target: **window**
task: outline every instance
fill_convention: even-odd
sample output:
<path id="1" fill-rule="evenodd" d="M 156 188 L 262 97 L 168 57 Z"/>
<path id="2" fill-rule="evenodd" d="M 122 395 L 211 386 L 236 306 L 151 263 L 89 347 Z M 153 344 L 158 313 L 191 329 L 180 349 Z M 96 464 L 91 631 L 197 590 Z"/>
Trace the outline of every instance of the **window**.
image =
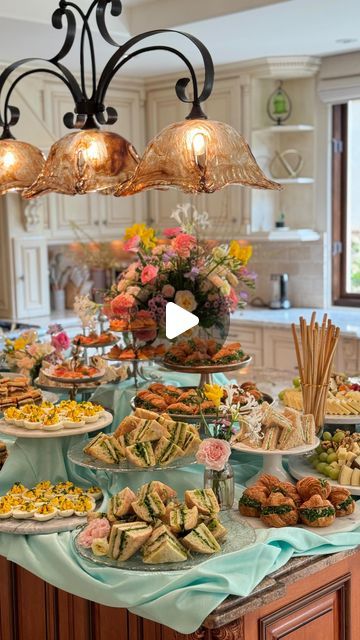
<path id="1" fill-rule="evenodd" d="M 352 100 L 345 104 L 333 106 L 332 198 L 333 222 L 333 304 L 352 305 L 360 306 L 360 100 Z"/>

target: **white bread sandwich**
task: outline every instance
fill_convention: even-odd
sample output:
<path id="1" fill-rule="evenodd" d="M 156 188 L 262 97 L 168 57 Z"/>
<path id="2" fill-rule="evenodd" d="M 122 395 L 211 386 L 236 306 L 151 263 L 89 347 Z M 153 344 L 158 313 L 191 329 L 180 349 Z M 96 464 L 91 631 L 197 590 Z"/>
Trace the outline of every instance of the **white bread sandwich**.
<path id="1" fill-rule="evenodd" d="M 156 462 L 154 452 L 152 446 L 150 442 L 139 442 L 125 448 L 125 453 L 127 459 L 136 466 L 145 468 L 155 466 Z"/>
<path id="2" fill-rule="evenodd" d="M 84 452 L 94 458 L 110 464 L 117 464 L 123 457 L 124 450 L 113 436 L 112 436 L 101 433 L 90 441 L 90 443 L 84 448 Z"/>
<path id="3" fill-rule="evenodd" d="M 209 489 L 203 489 L 187 490 L 184 495 L 185 499 L 186 505 L 191 508 L 195 505 L 197 507 L 199 514 L 203 514 L 209 516 L 218 513 L 220 510 L 220 508 L 213 490 L 208 488 Z"/>
<path id="4" fill-rule="evenodd" d="M 146 522 L 152 522 L 161 516 L 165 514 L 166 509 L 164 504 L 159 495 L 156 491 L 151 491 L 142 499 L 138 499 L 132 503 L 132 508 L 136 515 L 142 520 Z"/>
<path id="5" fill-rule="evenodd" d="M 190 508 L 185 505 L 186 504 L 182 504 L 170 511 L 169 516 L 169 522 L 171 530 L 175 533 L 180 533 L 194 529 L 198 523 L 198 510 L 196 506 Z"/>
<path id="6" fill-rule="evenodd" d="M 152 531 L 152 527 L 143 522 L 134 522 L 130 523 L 116 523 L 112 526 L 110 535 L 108 556 L 119 561 L 123 561 L 127 560 L 135 554 L 151 535 Z"/>
<path id="7" fill-rule="evenodd" d="M 188 558 L 188 554 L 186 550 L 178 540 L 165 531 L 161 533 L 153 543 L 148 546 L 143 556 L 143 562 L 149 564 L 160 564 L 180 562 L 186 561 Z"/>
<path id="8" fill-rule="evenodd" d="M 138 427 L 142 423 L 141 419 L 135 416 L 126 416 L 120 423 L 116 429 L 113 435 L 117 438 L 121 436 L 129 433 Z"/>
<path id="9" fill-rule="evenodd" d="M 207 519 L 204 523 L 216 540 L 218 540 L 222 539 L 226 536 L 227 532 L 227 529 L 225 528 L 217 517 L 213 517 L 215 518 Z"/>
<path id="10" fill-rule="evenodd" d="M 154 451 L 155 455 L 156 463 L 166 466 L 175 459 L 184 455 L 180 447 L 179 448 L 176 444 L 164 437 L 162 437 L 157 443 Z"/>
<path id="11" fill-rule="evenodd" d="M 108 513 L 113 514 L 116 518 L 120 518 L 126 515 L 131 511 L 132 511 L 131 507 L 132 503 L 136 500 L 136 494 L 128 487 L 126 487 L 115 495 L 111 497 L 109 505 L 109 509 Z"/>
<path id="12" fill-rule="evenodd" d="M 143 408 L 137 407 L 134 412 L 134 416 L 135 416 L 142 419 L 149 420 L 158 420 L 159 416 L 156 412 L 149 410 Z"/>
<path id="13" fill-rule="evenodd" d="M 195 435 L 192 431 L 188 432 L 186 436 L 185 441 L 182 447 L 184 457 L 185 456 L 189 456 L 195 453 L 198 449 L 201 443 L 201 440 L 197 434 Z"/>
<path id="14" fill-rule="evenodd" d="M 204 523 L 202 523 L 193 530 L 182 539 L 182 543 L 188 548 L 198 553 L 205 554 L 213 554 L 219 552 L 221 548 L 218 542 Z"/>
<path id="15" fill-rule="evenodd" d="M 137 499 L 143 499 L 149 493 L 154 491 L 158 493 L 162 501 L 166 502 L 175 498 L 176 498 L 177 492 L 168 485 L 157 480 L 155 480 L 141 486 L 137 493 Z"/>
<path id="16" fill-rule="evenodd" d="M 300 416 L 303 433 L 305 444 L 314 444 L 316 436 L 316 429 L 315 422 L 313 414 L 304 414 Z"/>
<path id="17" fill-rule="evenodd" d="M 134 443 L 137 442 L 147 442 L 160 440 L 161 437 L 168 437 L 168 432 L 166 427 L 160 424 L 155 420 L 144 420 L 141 424 L 132 431 L 131 435 Z"/>

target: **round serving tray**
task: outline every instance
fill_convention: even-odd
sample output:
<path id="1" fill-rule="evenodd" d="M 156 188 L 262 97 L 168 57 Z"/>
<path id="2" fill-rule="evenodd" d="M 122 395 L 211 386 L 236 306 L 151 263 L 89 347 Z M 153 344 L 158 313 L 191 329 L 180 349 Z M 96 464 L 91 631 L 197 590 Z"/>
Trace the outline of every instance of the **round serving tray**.
<path id="1" fill-rule="evenodd" d="M 198 422 L 202 420 L 202 416 L 199 414 L 178 414 L 170 413 L 171 418 L 175 421 L 180 422 Z M 267 401 L 269 405 L 273 405 L 275 401 L 273 397 L 266 393 L 263 393 L 263 398 L 266 403 Z M 204 418 L 209 422 L 216 419 L 218 417 L 216 413 L 205 413 Z M 137 408 L 142 408 L 141 405 L 136 405 L 136 395 L 131 398 L 130 404 L 133 411 Z M 241 411 L 241 415 L 245 416 L 249 414 L 255 407 L 251 408 L 248 408 Z M 187 390 L 194 389 L 194 387 L 179 387 L 179 389 Z M 168 412 L 165 408 L 164 413 Z M 225 414 L 220 414 L 223 416 Z M 156 409 L 153 410 L 156 412 Z"/>
<path id="2" fill-rule="evenodd" d="M 294 478 L 298 480 L 308 476 L 310 476 L 324 480 L 326 480 L 331 486 L 336 487 L 347 489 L 351 494 L 356 495 L 360 495 L 360 486 L 345 485 L 341 485 L 336 481 L 332 480 L 328 477 L 320 473 L 313 468 L 311 464 L 307 462 L 307 457 L 298 455 L 288 460 L 288 467 L 291 474 Z"/>
<path id="3" fill-rule="evenodd" d="M 191 558 L 184 562 L 161 564 L 147 564 L 143 563 L 142 558 L 139 552 L 125 562 L 119 562 L 106 556 L 99 557 L 94 555 L 91 550 L 80 546 L 77 541 L 80 531 L 73 534 L 72 539 L 75 552 L 83 558 L 98 565 L 114 567 L 121 570 L 151 573 L 165 573 L 188 570 L 209 560 L 213 556 L 197 554 L 193 552 Z M 220 519 L 222 523 L 228 531 L 228 535 L 221 545 L 221 551 L 215 555 L 217 558 L 233 553 L 251 545 L 255 542 L 256 534 L 252 524 L 245 521 L 245 519 L 233 517 L 232 512 L 220 512 Z"/>
<path id="4" fill-rule="evenodd" d="M 50 520 L 43 522 L 39 522 L 33 519 L 21 520 L 12 518 L 0 520 L 0 533 L 4 533 L 20 535 L 34 535 L 56 533 L 67 531 L 71 531 L 82 525 L 85 525 L 87 521 L 87 517 L 70 516 L 66 518 L 56 517 Z"/>
<path id="5" fill-rule="evenodd" d="M 177 469 L 196 464 L 195 456 L 181 457 L 177 458 L 168 465 L 164 466 L 157 465 L 150 467 L 138 467 L 132 464 L 127 460 L 117 464 L 110 464 L 94 458 L 86 454 L 83 450 L 87 443 L 82 442 L 74 444 L 68 451 L 67 455 L 70 461 L 77 465 L 88 468 L 104 471 L 109 471 L 114 473 L 141 472 L 166 471 L 170 469 Z"/>
<path id="6" fill-rule="evenodd" d="M 111 424 L 113 420 L 112 414 L 108 412 L 104 412 L 103 416 L 95 422 L 86 423 L 84 426 L 73 428 L 63 428 L 56 431 L 48 431 L 40 429 L 35 429 L 31 430 L 6 423 L 1 420 L 0 423 L 0 433 L 20 438 L 49 438 L 66 437 L 88 433 L 105 428 Z"/>
<path id="7" fill-rule="evenodd" d="M 93 376 L 83 376 L 80 378 L 74 378 L 68 379 L 70 378 L 61 377 L 53 375 L 47 372 L 47 369 L 42 369 L 42 373 L 50 380 L 54 382 L 69 386 L 70 385 L 79 385 L 93 382 L 101 380 L 104 376 L 106 370 L 99 370 L 99 373 Z"/>
<path id="8" fill-rule="evenodd" d="M 57 391 L 61 393 L 65 391 L 68 392 L 73 387 L 78 387 L 79 393 L 88 391 L 92 391 L 98 388 L 103 382 L 99 381 L 91 383 L 76 383 L 71 385 L 67 384 L 62 384 L 58 381 L 53 381 L 49 380 L 48 384 L 40 383 L 37 377 L 34 382 L 36 386 L 42 390 L 49 391 Z"/>
<path id="9" fill-rule="evenodd" d="M 75 346 L 79 346 L 84 349 L 97 349 L 110 347 L 115 345 L 118 343 L 118 339 L 115 339 L 110 342 L 104 343 L 99 343 L 92 345 L 85 345 L 83 344 L 77 345 Z"/>
<path id="10" fill-rule="evenodd" d="M 266 451 L 259 448 L 253 448 L 241 443 L 232 443 L 232 450 L 244 453 L 262 456 L 263 462 L 262 468 L 260 470 L 257 474 L 249 479 L 246 483 L 248 487 L 254 484 L 258 479 L 264 473 L 276 476 L 283 481 L 287 481 L 291 480 L 291 476 L 286 471 L 283 466 L 283 457 L 290 457 L 307 453 L 314 450 L 320 442 L 316 436 L 315 443 L 311 445 L 303 445 L 286 450 L 282 450 L 276 449 L 272 451 Z"/>
<path id="11" fill-rule="evenodd" d="M 157 362 L 161 362 L 162 358 L 161 357 L 149 358 L 143 359 L 145 358 L 131 359 L 124 359 L 111 357 L 107 354 L 101 356 L 102 359 L 112 362 L 127 363 L 138 363 Z"/>
<path id="12" fill-rule="evenodd" d="M 217 365 L 213 364 L 193 366 L 188 366 L 170 362 L 165 359 L 162 360 L 162 363 L 165 368 L 175 371 L 187 373 L 201 374 L 223 372 L 223 373 L 240 369 L 244 368 L 250 364 L 252 360 L 252 356 L 244 356 L 244 360 L 225 364 L 219 364 Z"/>

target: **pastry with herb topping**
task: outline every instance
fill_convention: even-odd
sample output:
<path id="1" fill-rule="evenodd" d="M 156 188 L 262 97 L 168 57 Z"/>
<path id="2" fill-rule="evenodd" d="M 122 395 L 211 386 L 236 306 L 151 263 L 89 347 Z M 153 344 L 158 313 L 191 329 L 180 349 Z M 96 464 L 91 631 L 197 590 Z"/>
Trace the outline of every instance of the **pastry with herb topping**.
<path id="1" fill-rule="evenodd" d="M 335 521 L 335 507 L 328 500 L 317 494 L 311 496 L 308 500 L 301 505 L 299 512 L 302 523 L 310 527 L 317 527 L 317 528 L 330 526 Z"/>
<path id="2" fill-rule="evenodd" d="M 247 488 L 243 493 L 239 501 L 239 510 L 240 514 L 246 517 L 260 517 L 261 509 L 265 504 L 269 494 L 264 485 L 256 484 L 251 487 Z"/>
<path id="3" fill-rule="evenodd" d="M 264 506 L 262 506 L 260 515 L 261 521 L 268 526 L 278 528 L 297 525 L 298 519 L 298 511 L 292 498 L 285 496 L 280 492 L 273 492 L 266 501 Z"/>
<path id="4" fill-rule="evenodd" d="M 355 502 L 350 493 L 346 488 L 340 487 L 335 487 L 334 489 L 333 487 L 329 496 L 329 500 L 335 508 L 335 513 L 336 517 L 342 517 L 350 515 L 354 512 L 355 508 Z"/>
<path id="5" fill-rule="evenodd" d="M 331 490 L 331 486 L 329 482 L 323 478 L 319 479 L 311 476 L 308 476 L 298 481 L 296 485 L 296 489 L 303 501 L 307 500 L 314 495 L 319 495 L 326 500 L 330 494 Z"/>

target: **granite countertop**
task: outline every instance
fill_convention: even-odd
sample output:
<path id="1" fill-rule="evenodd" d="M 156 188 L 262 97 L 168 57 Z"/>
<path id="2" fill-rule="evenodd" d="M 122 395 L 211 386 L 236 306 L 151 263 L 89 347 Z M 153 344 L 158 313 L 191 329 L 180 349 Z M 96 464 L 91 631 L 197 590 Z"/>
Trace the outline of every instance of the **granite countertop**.
<path id="1" fill-rule="evenodd" d="M 281 327 L 285 325 L 289 325 L 294 322 L 298 324 L 301 315 L 309 322 L 313 309 L 309 308 L 292 308 L 288 310 L 274 310 L 267 308 L 260 308 L 248 306 L 243 310 L 236 311 L 231 317 L 232 321 L 238 321 L 250 323 L 255 326 Z M 323 309 L 316 309 L 318 321 L 320 321 L 325 313 L 327 313 L 332 322 L 340 327 L 342 334 L 346 334 L 360 339 L 360 309 L 341 307 L 330 307 Z"/>

